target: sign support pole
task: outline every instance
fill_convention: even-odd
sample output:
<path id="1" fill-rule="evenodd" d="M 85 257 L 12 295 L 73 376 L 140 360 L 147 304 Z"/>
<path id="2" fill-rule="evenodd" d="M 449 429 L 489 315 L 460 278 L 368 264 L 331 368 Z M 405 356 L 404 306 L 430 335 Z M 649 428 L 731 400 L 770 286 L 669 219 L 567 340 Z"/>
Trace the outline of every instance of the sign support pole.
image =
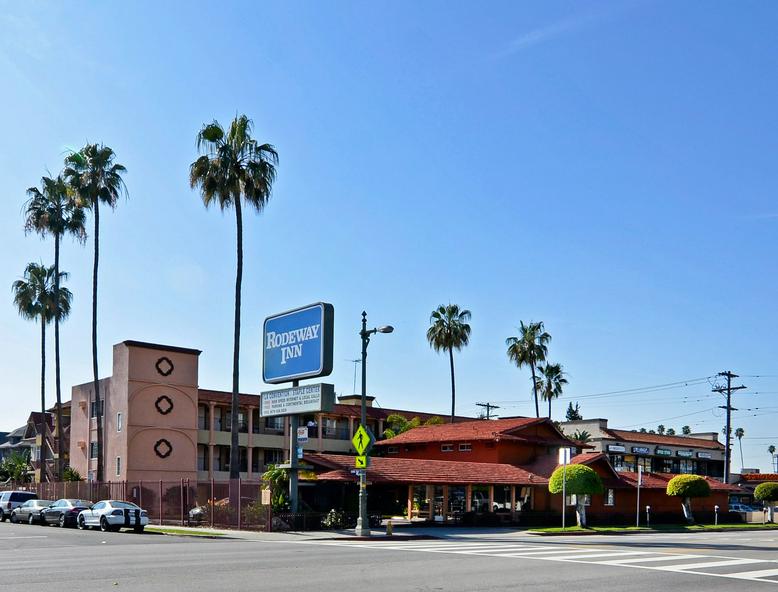
<path id="1" fill-rule="evenodd" d="M 639 527 L 640 517 L 640 490 L 642 479 L 642 472 L 643 468 L 640 464 L 638 467 L 637 491 L 636 514 L 636 527 Z"/>
<path id="2" fill-rule="evenodd" d="M 296 413 L 290 416 L 290 448 L 289 487 L 290 509 L 293 514 L 298 513 L 298 472 L 299 468 L 297 432 L 299 425 L 299 417 Z M 299 379 L 292 382 L 294 387 L 299 387 Z"/>
<path id="3" fill-rule="evenodd" d="M 356 536 L 370 536 L 370 532 L 369 519 L 367 509 L 367 496 L 366 469 L 360 469 L 359 476 L 359 515 L 356 528 Z M 361 356 L 362 360 L 361 377 L 361 425 L 366 427 L 366 373 L 367 349 L 370 338 L 367 329 L 367 315 L 364 311 L 362 314 L 362 329 L 360 335 L 362 339 L 362 347 Z"/>

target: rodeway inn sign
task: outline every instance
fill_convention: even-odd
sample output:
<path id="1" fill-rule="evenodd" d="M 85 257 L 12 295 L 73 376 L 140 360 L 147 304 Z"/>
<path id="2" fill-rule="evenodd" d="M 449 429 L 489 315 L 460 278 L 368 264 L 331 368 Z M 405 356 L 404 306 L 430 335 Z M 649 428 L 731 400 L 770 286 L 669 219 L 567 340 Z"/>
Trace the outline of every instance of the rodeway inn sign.
<path id="1" fill-rule="evenodd" d="M 317 303 L 266 318 L 264 323 L 263 340 L 263 382 L 274 384 L 328 375 L 332 372 L 333 353 L 333 331 L 334 309 L 330 303 Z"/>

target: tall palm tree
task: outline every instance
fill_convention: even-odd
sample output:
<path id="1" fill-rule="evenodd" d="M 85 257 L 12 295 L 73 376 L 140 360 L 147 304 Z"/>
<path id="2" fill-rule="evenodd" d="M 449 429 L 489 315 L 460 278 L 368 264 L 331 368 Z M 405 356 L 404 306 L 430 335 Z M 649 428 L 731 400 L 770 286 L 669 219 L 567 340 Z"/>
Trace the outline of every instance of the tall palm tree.
<path id="1" fill-rule="evenodd" d="M 62 174 L 76 198 L 79 205 L 92 211 L 94 216 L 94 248 L 92 298 L 92 361 L 97 439 L 97 462 L 96 481 L 102 481 L 104 477 L 103 417 L 103 405 L 99 390 L 99 379 L 97 349 L 97 296 L 99 256 L 99 216 L 101 203 L 114 209 L 121 195 L 127 192 L 122 176 L 127 171 L 124 166 L 115 162 L 115 153 L 111 148 L 100 144 L 87 144 L 80 150 L 69 154 L 65 160 L 65 168 Z"/>
<path id="2" fill-rule="evenodd" d="M 468 345 L 471 332 L 471 328 L 468 322 L 471 317 L 471 311 L 461 308 L 455 304 L 448 305 L 440 305 L 431 313 L 430 320 L 431 325 L 427 331 L 426 337 L 430 345 L 436 352 L 445 351 L 449 352 L 451 380 L 452 404 L 450 420 L 453 424 L 455 417 L 455 378 L 453 350 L 460 351 L 463 347 Z"/>
<path id="3" fill-rule="evenodd" d="M 54 268 L 32 262 L 28 264 L 24 272 L 23 279 L 16 280 L 12 285 L 15 305 L 19 313 L 24 319 L 38 321 L 41 327 L 41 423 L 39 427 L 42 438 L 40 452 L 41 480 L 46 478 L 46 461 L 45 457 L 46 431 L 45 419 L 46 415 L 45 384 L 46 356 L 46 325 L 57 315 L 69 315 L 72 296 L 67 288 L 61 288 L 59 292 L 54 292 L 55 274 Z M 67 274 L 61 273 L 59 280 L 65 279 Z"/>
<path id="4" fill-rule="evenodd" d="M 543 322 L 531 322 L 527 325 L 521 320 L 519 328 L 519 337 L 510 337 L 506 339 L 507 353 L 510 361 L 520 368 L 526 365 L 530 367 L 532 375 L 532 381 L 536 413 L 536 417 L 540 418 L 539 411 L 538 388 L 536 373 L 537 362 L 544 362 L 547 354 L 547 343 L 551 340 L 551 336 L 544 330 Z"/>
<path id="5" fill-rule="evenodd" d="M 270 200 L 278 162 L 278 154 L 271 144 L 260 144 L 252 137 L 253 123 L 247 116 L 241 115 L 234 118 L 228 130 L 224 130 L 217 120 L 203 126 L 197 136 L 197 147 L 201 155 L 190 165 L 190 186 L 199 188 L 206 209 L 215 203 L 223 210 L 231 207 L 235 208 L 237 231 L 237 263 L 235 293 L 232 396 L 231 401 L 231 430 L 230 479 L 239 479 L 238 415 L 241 291 L 243 267 L 243 233 L 242 210 L 244 204 L 261 212 Z"/>
<path id="6" fill-rule="evenodd" d="M 775 458 L 776 448 L 773 444 L 768 447 L 768 453 L 770 454 L 771 458 L 771 468 L 776 464 L 775 462 Z"/>
<path id="7" fill-rule="evenodd" d="M 734 434 L 738 441 L 740 450 L 741 458 L 741 471 L 744 466 L 744 460 L 742 446 L 742 439 L 745 433 L 744 428 L 740 427 L 735 430 Z"/>
<path id="8" fill-rule="evenodd" d="M 554 364 L 548 363 L 543 366 L 538 366 L 538 371 L 541 375 L 536 377 L 536 386 L 543 400 L 548 401 L 548 417 L 551 418 L 551 404 L 553 399 L 562 395 L 564 385 L 568 384 L 568 380 L 564 376 L 561 364 Z"/>
<path id="9" fill-rule="evenodd" d="M 54 178 L 43 176 L 40 188 L 30 187 L 27 191 L 29 199 L 25 205 L 25 232 L 33 231 L 44 237 L 50 235 L 54 237 L 54 293 L 58 294 L 60 290 L 60 239 L 66 234 L 70 234 L 83 243 L 86 237 L 84 209 L 80 206 L 69 191 L 67 185 L 61 175 Z M 66 315 L 54 314 L 55 351 L 56 416 L 58 429 L 57 442 L 58 456 L 56 473 L 59 479 L 62 479 L 64 458 L 62 437 L 61 384 L 59 322 Z"/>

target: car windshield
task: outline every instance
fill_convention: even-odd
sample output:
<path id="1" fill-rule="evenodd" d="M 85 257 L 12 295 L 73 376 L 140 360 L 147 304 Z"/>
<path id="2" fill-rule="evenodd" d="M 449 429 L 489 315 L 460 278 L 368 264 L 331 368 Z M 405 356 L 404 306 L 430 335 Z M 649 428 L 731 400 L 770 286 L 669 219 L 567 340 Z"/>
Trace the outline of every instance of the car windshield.
<path id="1" fill-rule="evenodd" d="M 92 505 L 91 502 L 85 500 L 73 499 L 69 499 L 65 501 L 70 505 L 73 506 L 87 506 L 87 507 Z"/>
<path id="2" fill-rule="evenodd" d="M 122 509 L 141 509 L 135 504 L 130 502 L 120 501 L 111 501 L 110 504 L 112 507 Z"/>

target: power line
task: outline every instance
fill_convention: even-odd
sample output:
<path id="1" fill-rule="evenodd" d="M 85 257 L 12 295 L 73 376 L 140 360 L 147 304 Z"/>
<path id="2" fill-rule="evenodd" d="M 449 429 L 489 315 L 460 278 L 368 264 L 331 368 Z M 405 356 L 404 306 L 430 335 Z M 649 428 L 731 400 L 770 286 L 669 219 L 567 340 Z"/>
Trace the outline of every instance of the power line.
<path id="1" fill-rule="evenodd" d="M 491 417 L 490 413 L 492 409 L 497 409 L 501 408 L 497 405 L 488 402 L 486 403 L 482 403 L 478 402 L 477 401 L 476 406 L 481 407 L 486 409 L 486 419 L 490 419 Z"/>
<path id="2" fill-rule="evenodd" d="M 738 410 L 731 406 L 731 400 L 732 392 L 745 389 L 747 387 L 743 385 L 733 387 L 731 383 L 732 379 L 739 376 L 729 371 L 724 372 L 719 372 L 718 375 L 726 378 L 727 382 L 726 387 L 720 386 L 712 388 L 712 392 L 717 392 L 723 395 L 726 391 L 726 406 L 719 406 L 719 408 L 726 410 L 725 445 L 725 454 L 724 483 L 728 483 L 731 463 L 731 441 L 732 437 L 731 420 L 731 412 Z"/>

